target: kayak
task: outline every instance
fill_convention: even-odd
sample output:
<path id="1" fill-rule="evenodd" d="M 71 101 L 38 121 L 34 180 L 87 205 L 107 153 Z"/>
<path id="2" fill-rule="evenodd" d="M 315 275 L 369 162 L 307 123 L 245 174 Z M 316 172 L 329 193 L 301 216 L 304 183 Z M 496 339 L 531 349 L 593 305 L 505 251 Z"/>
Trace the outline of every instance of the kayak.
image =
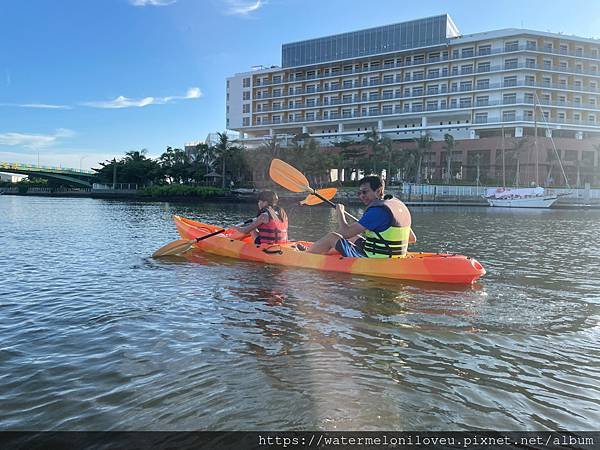
<path id="1" fill-rule="evenodd" d="M 255 245 L 250 235 L 239 240 L 231 238 L 235 229 L 227 229 L 226 231 L 195 243 L 194 247 L 206 253 L 245 260 L 271 264 L 347 273 L 404 280 L 409 280 L 442 283 L 471 284 L 486 273 L 482 265 L 476 260 L 467 256 L 454 254 L 413 252 L 409 252 L 405 258 L 389 259 L 385 258 L 359 258 L 345 257 L 339 254 L 320 255 L 301 251 L 298 247 L 310 247 L 311 241 L 292 241 L 282 244 Z M 192 240 L 223 229 L 219 227 L 195 221 L 178 216 L 173 216 L 178 232 L 182 239 Z"/>

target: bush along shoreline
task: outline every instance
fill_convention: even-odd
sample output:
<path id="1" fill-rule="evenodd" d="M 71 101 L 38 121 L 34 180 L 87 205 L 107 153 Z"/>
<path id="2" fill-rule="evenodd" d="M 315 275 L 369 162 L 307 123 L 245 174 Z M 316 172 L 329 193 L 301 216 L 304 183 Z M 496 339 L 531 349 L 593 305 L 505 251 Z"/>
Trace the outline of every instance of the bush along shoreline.
<path id="1" fill-rule="evenodd" d="M 229 190 L 225 189 L 208 186 L 199 186 L 181 185 L 167 185 L 146 187 L 142 192 L 141 195 L 147 197 L 191 197 L 207 199 L 208 198 L 218 197 L 231 195 Z"/>

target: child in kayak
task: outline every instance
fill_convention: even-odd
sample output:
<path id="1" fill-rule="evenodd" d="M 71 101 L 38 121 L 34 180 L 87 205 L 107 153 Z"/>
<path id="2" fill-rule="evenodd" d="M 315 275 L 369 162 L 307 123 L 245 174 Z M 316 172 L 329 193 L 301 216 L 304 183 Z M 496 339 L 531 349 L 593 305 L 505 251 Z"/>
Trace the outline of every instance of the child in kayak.
<path id="1" fill-rule="evenodd" d="M 259 212 L 255 219 L 249 224 L 234 227 L 241 235 L 231 237 L 235 239 L 239 238 L 252 232 L 255 244 L 281 244 L 287 242 L 288 218 L 284 209 L 278 206 L 278 195 L 273 191 L 267 190 L 259 193 L 258 198 L 258 206 Z"/>
<path id="2" fill-rule="evenodd" d="M 353 257 L 386 258 L 401 258 L 406 256 L 408 244 L 416 241 L 416 237 L 411 228 L 411 215 L 405 204 L 392 196 L 384 196 L 384 184 L 379 176 L 371 175 L 365 177 L 359 181 L 359 197 L 367 209 L 359 221 L 349 225 L 346 220 L 344 204 L 337 204 L 336 209 L 338 224 L 338 231 L 329 233 L 315 243 L 307 251 L 311 253 L 324 254 L 338 252 L 344 256 Z"/>

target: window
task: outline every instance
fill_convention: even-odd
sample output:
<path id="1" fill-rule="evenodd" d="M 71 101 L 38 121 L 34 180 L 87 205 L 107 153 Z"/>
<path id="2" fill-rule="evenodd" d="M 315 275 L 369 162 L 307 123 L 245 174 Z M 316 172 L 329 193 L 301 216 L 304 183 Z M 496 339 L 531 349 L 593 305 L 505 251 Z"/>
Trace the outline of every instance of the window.
<path id="1" fill-rule="evenodd" d="M 509 111 L 503 111 L 502 116 L 503 123 L 504 122 L 515 121 L 516 119 L 516 112 L 513 110 Z"/>
<path id="2" fill-rule="evenodd" d="M 478 90 L 485 89 L 489 89 L 489 79 L 479 79 L 481 80 L 477 80 L 477 88 Z"/>
<path id="3" fill-rule="evenodd" d="M 544 46 L 543 47 L 544 51 L 548 52 L 552 52 L 553 50 L 553 44 L 548 42 L 544 42 Z"/>
<path id="4" fill-rule="evenodd" d="M 273 97 L 277 97 L 281 96 L 281 89 L 274 89 L 273 92 Z"/>
<path id="5" fill-rule="evenodd" d="M 530 86 L 534 86 L 535 84 L 535 77 L 530 75 L 526 75 L 525 78 L 525 85 Z"/>
<path id="6" fill-rule="evenodd" d="M 505 52 L 517 51 L 518 49 L 518 41 L 509 41 L 505 43 L 505 47 L 504 48 Z"/>
<path id="7" fill-rule="evenodd" d="M 533 115 L 533 111 L 529 110 L 525 110 L 523 113 L 523 119 L 527 121 L 532 121 L 534 120 Z"/>
<path id="8" fill-rule="evenodd" d="M 504 87 L 509 87 L 518 85 L 517 84 L 517 77 L 515 76 L 507 76 L 509 77 L 504 77 Z"/>
<path id="9" fill-rule="evenodd" d="M 427 89 L 427 94 L 430 95 L 438 94 L 439 90 L 438 86 L 436 85 L 434 86 L 429 86 Z"/>
<path id="10" fill-rule="evenodd" d="M 470 97 L 462 97 L 464 98 L 460 98 L 460 108 L 466 108 L 471 107 L 472 101 Z"/>
<path id="11" fill-rule="evenodd" d="M 526 44 L 526 48 L 529 50 L 536 50 L 537 48 L 537 42 L 533 40 L 527 40 Z"/>
<path id="12" fill-rule="evenodd" d="M 567 54 L 568 52 L 568 45 L 566 44 L 560 44 L 559 47 L 559 52 L 562 54 Z"/>
<path id="13" fill-rule="evenodd" d="M 486 112 L 482 112 L 484 113 L 476 113 L 475 116 L 475 123 L 478 124 L 487 123 L 488 119 L 488 113 Z"/>
<path id="14" fill-rule="evenodd" d="M 546 69 L 550 69 L 552 64 L 552 61 L 547 59 L 544 59 L 543 64 L 543 68 Z"/>
<path id="15" fill-rule="evenodd" d="M 244 91 L 243 94 L 243 100 L 250 100 L 250 92 L 248 91 Z"/>
<path id="16" fill-rule="evenodd" d="M 483 45 L 479 46 L 479 50 L 478 51 L 479 55 L 487 55 L 491 54 L 491 45 L 489 44 L 485 45 Z"/>
<path id="17" fill-rule="evenodd" d="M 273 76 L 273 83 L 281 83 L 282 79 L 281 75 L 276 75 L 278 76 Z"/>
<path id="18" fill-rule="evenodd" d="M 424 71 L 416 71 L 418 72 L 413 72 L 413 80 L 420 80 L 424 79 Z"/>
<path id="19" fill-rule="evenodd" d="M 244 117 L 242 120 L 243 127 L 244 126 L 249 126 L 250 122 L 250 118 L 248 117 Z"/>
<path id="20" fill-rule="evenodd" d="M 488 72 L 492 69 L 491 68 L 490 62 L 483 62 L 478 64 L 477 69 L 478 72 Z"/>
<path id="21" fill-rule="evenodd" d="M 516 93 L 510 93 L 506 94 L 503 94 L 503 104 L 512 104 L 516 103 Z"/>
<path id="22" fill-rule="evenodd" d="M 437 110 L 438 104 L 438 102 L 436 101 L 427 101 L 426 108 L 428 111 L 432 111 Z"/>
<path id="23" fill-rule="evenodd" d="M 461 53 L 461 57 L 464 58 L 470 57 L 474 56 L 474 48 L 472 47 L 468 48 L 466 48 L 462 49 Z"/>
<path id="24" fill-rule="evenodd" d="M 248 78 L 244 78 L 243 81 L 243 87 L 245 88 L 249 88 L 250 86 L 250 80 L 252 79 Z"/>
<path id="25" fill-rule="evenodd" d="M 248 104 L 243 104 L 242 111 L 244 113 L 249 113 L 250 111 L 250 105 Z"/>
<path id="26" fill-rule="evenodd" d="M 464 82 L 460 82 L 460 91 L 465 92 L 463 91 L 468 91 L 472 90 L 472 82 L 470 81 L 462 81 Z"/>
<path id="27" fill-rule="evenodd" d="M 518 59 L 516 58 L 505 59 L 504 69 L 514 69 L 518 67 Z"/>
<path id="28" fill-rule="evenodd" d="M 488 106 L 489 104 L 489 96 L 478 96 L 476 99 L 476 106 Z"/>
<path id="29" fill-rule="evenodd" d="M 469 64 L 467 65 L 462 65 L 461 68 L 461 74 L 468 74 L 473 73 L 473 64 Z"/>
<path id="30" fill-rule="evenodd" d="M 536 64 L 536 59 L 534 58 L 526 58 L 526 65 L 525 63 L 526 68 L 535 68 Z"/>
<path id="31" fill-rule="evenodd" d="M 428 78 L 438 78 L 439 76 L 439 69 L 432 69 L 428 70 Z"/>

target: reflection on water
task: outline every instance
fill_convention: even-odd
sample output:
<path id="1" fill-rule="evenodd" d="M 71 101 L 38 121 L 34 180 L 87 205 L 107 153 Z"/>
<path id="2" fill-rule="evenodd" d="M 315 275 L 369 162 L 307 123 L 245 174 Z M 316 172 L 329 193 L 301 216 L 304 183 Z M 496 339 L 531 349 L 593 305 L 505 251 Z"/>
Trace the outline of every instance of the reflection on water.
<path id="1" fill-rule="evenodd" d="M 489 274 L 476 285 L 465 287 L 406 282 L 272 266 L 194 253 L 193 262 L 178 257 L 155 261 L 147 256 L 168 241 L 178 238 L 170 216 L 174 213 L 221 225 L 235 224 L 254 214 L 254 205 L 178 205 L 73 199 L 54 199 L 1 196 L 0 277 L 0 428 L 5 429 L 156 429 L 191 430 L 195 429 L 466 430 L 596 429 L 600 424 L 599 347 L 600 211 L 519 211 L 485 208 L 412 208 L 419 250 L 442 250 L 471 255 L 483 262 Z M 289 208 L 292 236 L 315 240 L 333 225 L 335 217 L 331 208 Z"/>

